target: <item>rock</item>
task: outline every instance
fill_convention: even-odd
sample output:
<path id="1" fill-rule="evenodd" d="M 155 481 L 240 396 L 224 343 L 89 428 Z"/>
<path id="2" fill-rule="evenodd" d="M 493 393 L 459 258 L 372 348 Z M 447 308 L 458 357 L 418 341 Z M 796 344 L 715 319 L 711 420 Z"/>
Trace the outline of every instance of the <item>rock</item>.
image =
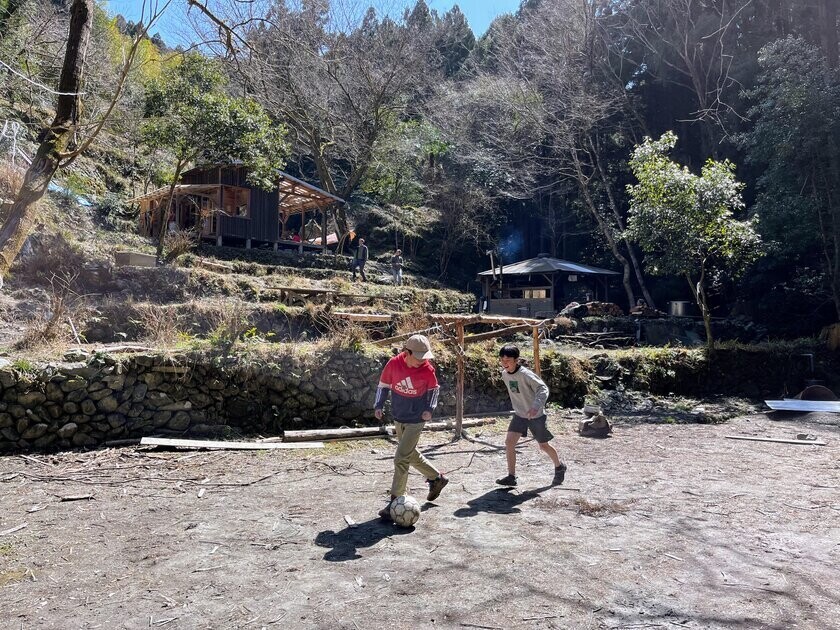
<path id="1" fill-rule="evenodd" d="M 90 416 L 94 415 L 96 412 L 96 405 L 93 401 L 89 399 L 85 399 L 81 405 L 81 410 L 83 414 Z"/>
<path id="2" fill-rule="evenodd" d="M 44 407 L 49 415 L 53 419 L 58 419 L 62 414 L 62 407 L 57 404 L 53 403 L 47 403 Z"/>
<path id="3" fill-rule="evenodd" d="M 72 378 L 65 381 L 61 384 L 61 390 L 66 393 L 71 392 L 82 389 L 87 387 L 88 383 L 84 378 L 80 378 Z"/>
<path id="4" fill-rule="evenodd" d="M 83 433 L 78 432 L 72 436 L 72 441 L 73 445 L 80 447 L 91 447 L 96 445 L 97 441 L 92 437 Z"/>
<path id="5" fill-rule="evenodd" d="M 11 370 L 4 369 L 0 371 L 0 385 L 4 389 L 11 388 L 16 384 L 17 380 L 16 374 Z"/>
<path id="6" fill-rule="evenodd" d="M 71 415 L 77 413 L 80 407 L 75 403 L 71 402 L 65 402 L 62 408 L 66 414 Z"/>
<path id="7" fill-rule="evenodd" d="M 147 384 L 150 389 L 153 389 L 161 385 L 165 381 L 165 376 L 160 373 L 148 372 L 143 374 L 141 378 Z"/>
<path id="8" fill-rule="evenodd" d="M 132 358 L 136 364 L 142 366 L 146 367 L 150 367 L 154 365 L 157 357 L 155 355 L 147 354 L 135 354 Z"/>
<path id="9" fill-rule="evenodd" d="M 106 389 L 106 384 L 101 381 L 95 381 L 90 383 L 87 389 L 89 393 L 97 392 L 101 390 Z"/>
<path id="10" fill-rule="evenodd" d="M 112 413 L 107 416 L 108 424 L 114 429 L 120 428 L 125 425 L 127 421 L 126 417 L 120 414 Z"/>
<path id="11" fill-rule="evenodd" d="M 49 433 L 37 439 L 33 443 L 33 447 L 38 450 L 43 450 L 51 444 L 57 439 L 57 435 L 54 433 Z"/>
<path id="12" fill-rule="evenodd" d="M 27 440 L 33 440 L 39 438 L 47 433 L 49 425 L 42 423 L 38 423 L 21 433 L 21 438 Z"/>
<path id="13" fill-rule="evenodd" d="M 91 355 L 85 351 L 81 349 L 75 349 L 67 352 L 63 355 L 64 361 L 76 362 L 87 361 Z"/>
<path id="14" fill-rule="evenodd" d="M 17 400 L 19 404 L 26 408 L 33 408 L 45 402 L 47 398 L 45 394 L 37 391 L 32 391 L 19 395 Z"/>
<path id="15" fill-rule="evenodd" d="M 192 402 L 188 401 L 178 401 L 164 406 L 160 406 L 159 409 L 165 411 L 187 411 L 192 409 Z"/>
<path id="16" fill-rule="evenodd" d="M 117 375 L 105 377 L 104 381 L 106 382 L 109 388 L 115 391 L 122 391 L 125 384 L 126 378 L 124 374 Z"/>
<path id="17" fill-rule="evenodd" d="M 18 419 L 16 424 L 17 434 L 21 434 L 27 430 L 30 424 L 29 420 L 26 416 L 22 418 Z"/>
<path id="18" fill-rule="evenodd" d="M 63 439 L 71 439 L 78 429 L 78 425 L 73 422 L 69 422 L 64 425 L 58 430 L 58 436 Z"/>
<path id="19" fill-rule="evenodd" d="M 79 403 L 88 398 L 86 390 L 82 389 L 78 389 L 67 394 L 66 401 L 70 402 Z"/>
<path id="20" fill-rule="evenodd" d="M 116 411 L 119 406 L 117 399 L 113 396 L 107 396 L 99 401 L 97 404 L 97 408 L 104 413 L 108 413 Z"/>
<path id="21" fill-rule="evenodd" d="M 0 436 L 10 441 L 15 442 L 19 439 L 19 433 L 15 431 L 12 427 L 0 429 Z"/>
<path id="22" fill-rule="evenodd" d="M 95 401 L 99 401 L 103 399 L 112 395 L 113 391 L 107 388 L 105 388 L 88 394 L 90 398 Z"/>
<path id="23" fill-rule="evenodd" d="M 64 394 L 61 389 L 60 386 L 53 382 L 49 382 L 46 386 L 45 391 L 47 399 L 53 402 L 61 403 L 64 398 Z"/>
<path id="24" fill-rule="evenodd" d="M 138 383 L 134 389 L 131 398 L 133 402 L 138 402 L 142 401 L 145 397 L 148 390 L 148 385 L 145 383 Z"/>
<path id="25" fill-rule="evenodd" d="M 9 405 L 8 411 L 13 417 L 18 418 L 22 418 L 26 417 L 26 409 L 19 405 Z"/>
<path id="26" fill-rule="evenodd" d="M 0 413 L 0 430 L 14 425 L 14 420 L 10 414 L 6 413 Z"/>
<path id="27" fill-rule="evenodd" d="M 190 425 L 190 415 L 183 411 L 178 411 L 168 423 L 167 427 L 176 431 L 186 431 Z"/>
<path id="28" fill-rule="evenodd" d="M 171 412 L 157 412 L 150 416 L 154 423 L 155 427 L 161 427 L 166 425 L 169 421 L 172 416 Z M 144 413 L 142 417 L 146 417 Z"/>

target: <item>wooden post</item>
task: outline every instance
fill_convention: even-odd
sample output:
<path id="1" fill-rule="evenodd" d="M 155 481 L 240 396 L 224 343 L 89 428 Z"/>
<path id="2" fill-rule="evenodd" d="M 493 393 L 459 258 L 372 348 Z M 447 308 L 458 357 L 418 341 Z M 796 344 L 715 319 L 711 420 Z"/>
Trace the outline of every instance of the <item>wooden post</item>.
<path id="1" fill-rule="evenodd" d="M 533 335 L 533 345 L 534 367 L 534 372 L 538 375 L 536 376 L 541 376 L 540 360 L 539 339 L 539 327 L 534 325 L 532 329 Z"/>
<path id="2" fill-rule="evenodd" d="M 464 407 L 464 381 L 465 361 L 464 356 L 465 352 L 464 333 L 464 325 L 461 321 L 456 324 L 458 350 L 457 363 L 456 390 L 455 440 L 460 439 L 462 435 L 462 431 Z"/>

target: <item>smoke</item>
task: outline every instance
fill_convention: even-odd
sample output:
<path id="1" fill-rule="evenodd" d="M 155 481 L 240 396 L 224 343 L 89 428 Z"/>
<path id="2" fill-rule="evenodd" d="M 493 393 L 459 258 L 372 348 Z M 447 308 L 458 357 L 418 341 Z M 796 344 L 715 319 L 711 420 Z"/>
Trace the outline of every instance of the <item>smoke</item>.
<path id="1" fill-rule="evenodd" d="M 510 233 L 499 243 L 498 249 L 506 265 L 519 260 L 524 248 L 524 240 L 521 232 L 517 230 Z"/>

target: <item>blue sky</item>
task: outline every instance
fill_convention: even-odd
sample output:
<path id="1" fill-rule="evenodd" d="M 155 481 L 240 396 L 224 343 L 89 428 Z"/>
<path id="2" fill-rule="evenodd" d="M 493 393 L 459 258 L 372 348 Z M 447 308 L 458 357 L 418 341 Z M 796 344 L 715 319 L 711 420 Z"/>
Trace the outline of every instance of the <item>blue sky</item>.
<path id="1" fill-rule="evenodd" d="M 514 13 L 518 8 L 521 0 L 426 0 L 431 9 L 444 13 L 456 4 L 461 8 L 476 36 L 482 35 L 496 16 L 505 13 Z M 158 24 L 157 28 L 152 28 L 152 33 L 159 32 L 169 46 L 188 43 L 189 31 L 184 28 L 185 23 L 184 16 L 186 0 L 173 0 L 171 7 Z M 128 20 L 138 22 L 143 0 L 104 0 L 102 3 L 111 14 L 121 14 Z M 409 0 L 398 4 L 413 6 L 414 0 Z M 162 4 L 164 0 L 156 0 Z"/>

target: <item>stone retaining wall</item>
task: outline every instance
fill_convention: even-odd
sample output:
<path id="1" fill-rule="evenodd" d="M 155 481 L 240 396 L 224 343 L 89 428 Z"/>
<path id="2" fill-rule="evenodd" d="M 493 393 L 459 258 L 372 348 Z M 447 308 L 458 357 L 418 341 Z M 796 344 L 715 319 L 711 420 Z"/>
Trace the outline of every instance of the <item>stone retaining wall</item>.
<path id="1" fill-rule="evenodd" d="M 93 355 L 83 361 L 35 366 L 0 358 L 0 427 L 0 452 L 95 447 L 109 441 L 151 435 L 199 436 L 278 435 L 285 429 L 375 425 L 372 409 L 378 377 L 391 353 L 375 348 L 309 351 L 300 346 L 278 344 L 276 361 L 240 356 L 221 356 L 204 353 L 180 354 Z M 791 394 L 813 375 L 809 361 L 814 360 L 816 375 L 832 388 L 840 381 L 840 357 L 808 344 L 781 346 L 765 345 L 719 349 L 711 364 L 701 350 L 665 349 L 596 355 L 585 361 L 550 350 L 542 353 L 542 376 L 551 389 L 550 402 L 565 406 L 581 406 L 587 393 L 596 389 L 635 389 L 661 394 L 768 397 L 780 397 L 785 389 Z M 465 408 L 466 413 L 509 409 L 509 399 L 496 367 L 495 347 L 471 347 L 466 359 Z M 442 391 L 437 416 L 455 414 L 455 356 L 441 352 L 436 361 Z"/>
<path id="2" fill-rule="evenodd" d="M 372 411 L 378 377 L 389 356 L 385 352 L 371 355 L 343 350 L 316 356 L 283 359 L 282 365 L 233 357 L 214 357 L 200 354 L 172 356 L 141 354 L 120 357 L 97 355 L 83 362 L 49 364 L 24 373 L 9 366 L 0 369 L 0 452 L 98 446 L 112 440 L 150 435 L 228 436 L 247 434 L 279 435 L 286 428 L 297 429 L 375 424 Z M 494 411 L 509 408 L 504 389 L 483 383 L 474 387 L 469 379 L 467 385 L 468 411 Z M 455 408 L 453 375 L 440 368 L 442 395 L 438 415 L 453 414 Z"/>

